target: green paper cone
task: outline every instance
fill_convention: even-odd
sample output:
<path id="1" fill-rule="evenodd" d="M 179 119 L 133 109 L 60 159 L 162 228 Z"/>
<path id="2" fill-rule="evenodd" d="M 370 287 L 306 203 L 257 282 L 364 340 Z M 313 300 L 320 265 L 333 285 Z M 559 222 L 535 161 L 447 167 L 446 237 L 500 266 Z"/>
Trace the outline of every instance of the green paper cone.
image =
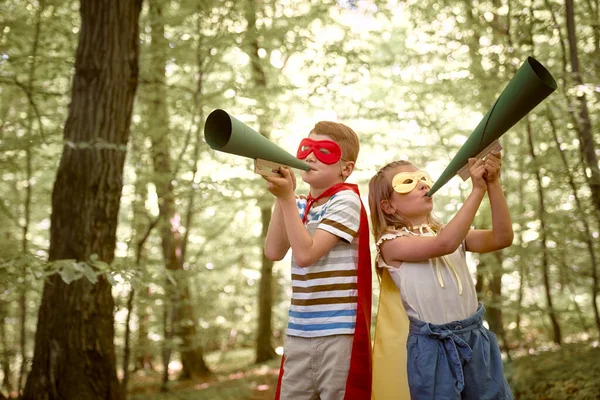
<path id="1" fill-rule="evenodd" d="M 225 111 L 220 109 L 216 109 L 209 114 L 206 121 L 204 131 L 206 141 L 212 149 L 253 159 L 261 159 L 307 171 L 311 168 L 304 162 L 295 157 L 270 141 Z"/>
<path id="2" fill-rule="evenodd" d="M 528 57 L 505 88 L 496 101 L 440 176 L 427 194 L 431 197 L 436 191 L 455 175 L 460 168 L 468 163 L 469 158 L 474 157 L 491 143 L 500 137 L 554 91 L 558 88 L 555 80 L 546 68 L 532 57 Z"/>

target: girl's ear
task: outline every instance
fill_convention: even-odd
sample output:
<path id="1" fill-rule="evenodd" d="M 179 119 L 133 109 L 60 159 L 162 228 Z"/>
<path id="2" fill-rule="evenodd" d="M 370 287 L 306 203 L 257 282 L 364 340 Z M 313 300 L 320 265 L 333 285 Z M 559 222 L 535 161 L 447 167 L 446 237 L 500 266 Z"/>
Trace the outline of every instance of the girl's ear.
<path id="1" fill-rule="evenodd" d="M 382 200 L 380 203 L 380 205 L 385 214 L 392 214 L 396 212 L 395 207 L 391 204 L 389 200 L 385 199 L 387 200 Z"/>

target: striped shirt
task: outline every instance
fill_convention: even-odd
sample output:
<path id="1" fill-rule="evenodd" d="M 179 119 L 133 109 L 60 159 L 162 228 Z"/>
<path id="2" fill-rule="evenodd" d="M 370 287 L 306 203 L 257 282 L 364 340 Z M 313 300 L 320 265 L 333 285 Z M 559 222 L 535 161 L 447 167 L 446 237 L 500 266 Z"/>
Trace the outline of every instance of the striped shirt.
<path id="1" fill-rule="evenodd" d="M 310 207 L 306 228 L 312 237 L 318 228 L 337 236 L 341 239 L 329 252 L 312 265 L 304 268 L 298 267 L 292 253 L 292 286 L 293 290 L 287 330 L 287 335 L 305 337 L 318 337 L 342 334 L 353 334 L 355 329 L 357 301 L 358 229 L 360 224 L 361 203 L 358 195 L 353 190 L 343 190 L 333 195 L 324 205 Z M 306 197 L 301 196 L 295 199 L 301 219 L 305 213 L 307 201 Z"/>

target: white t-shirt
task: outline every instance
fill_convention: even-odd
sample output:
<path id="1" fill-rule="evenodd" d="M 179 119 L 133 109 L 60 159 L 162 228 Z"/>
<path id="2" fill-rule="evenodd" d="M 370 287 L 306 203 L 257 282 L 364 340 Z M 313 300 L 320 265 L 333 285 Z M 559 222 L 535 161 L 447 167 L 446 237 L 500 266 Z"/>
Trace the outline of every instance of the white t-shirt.
<path id="1" fill-rule="evenodd" d="M 438 325 L 466 319 L 476 312 L 478 304 L 477 296 L 473 280 L 467 266 L 464 241 L 455 252 L 446 256 L 422 261 L 403 262 L 399 268 L 386 264 L 380 254 L 380 246 L 386 240 L 391 240 L 401 236 L 412 235 L 421 235 L 404 228 L 398 231 L 384 234 L 377 242 L 377 254 L 376 267 L 381 268 L 387 268 L 392 278 L 399 290 L 408 316 L 416 318 L 422 321 Z M 423 236 L 434 236 L 430 233 L 424 233 Z"/>

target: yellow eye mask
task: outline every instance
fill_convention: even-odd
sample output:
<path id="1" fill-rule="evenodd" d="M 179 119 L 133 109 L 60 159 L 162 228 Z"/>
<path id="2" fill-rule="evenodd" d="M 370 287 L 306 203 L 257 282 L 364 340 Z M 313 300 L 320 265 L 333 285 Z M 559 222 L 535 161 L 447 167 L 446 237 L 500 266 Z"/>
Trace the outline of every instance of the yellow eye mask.
<path id="1" fill-rule="evenodd" d="M 399 193 L 404 194 L 411 192 L 415 188 L 420 181 L 431 187 L 433 183 L 428 173 L 422 170 L 419 170 L 414 172 L 402 172 L 395 175 L 392 180 L 392 186 L 394 190 Z"/>

